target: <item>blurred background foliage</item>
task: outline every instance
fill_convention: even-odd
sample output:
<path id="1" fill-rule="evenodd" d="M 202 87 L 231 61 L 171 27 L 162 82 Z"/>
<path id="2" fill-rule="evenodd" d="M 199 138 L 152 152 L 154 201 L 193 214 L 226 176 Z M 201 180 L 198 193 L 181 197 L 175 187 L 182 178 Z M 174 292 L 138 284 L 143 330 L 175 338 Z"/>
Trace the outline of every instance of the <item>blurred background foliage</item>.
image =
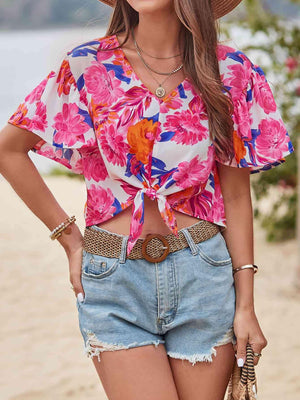
<path id="1" fill-rule="evenodd" d="M 300 134 L 300 19 L 300 0 L 244 0 L 234 11 L 223 18 L 220 25 L 222 34 L 228 39 L 236 37 L 236 28 L 241 27 L 241 35 L 250 37 L 246 44 L 238 47 L 263 68 L 266 75 L 296 151 L 287 157 L 287 162 L 266 172 L 252 175 L 251 184 L 257 201 L 254 210 L 254 217 L 259 219 L 267 234 L 267 241 L 279 241 L 296 237 L 297 183 L 297 138 Z M 107 26 L 112 9 L 96 0 L 1 0 L 0 7 L 0 30 L 36 29 L 62 27 L 66 28 L 77 27 L 84 27 Z M 52 169 L 51 174 L 56 175 L 65 175 L 83 180 L 82 176 L 57 167 Z M 268 207 L 263 207 L 264 199 Z"/>

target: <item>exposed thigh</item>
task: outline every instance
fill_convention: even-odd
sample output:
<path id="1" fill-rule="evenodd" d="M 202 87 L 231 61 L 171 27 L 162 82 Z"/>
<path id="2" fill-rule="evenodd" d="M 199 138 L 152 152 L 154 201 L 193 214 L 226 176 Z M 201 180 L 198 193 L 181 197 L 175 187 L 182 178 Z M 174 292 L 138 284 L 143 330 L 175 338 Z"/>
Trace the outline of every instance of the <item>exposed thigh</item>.
<path id="1" fill-rule="evenodd" d="M 123 350 L 113 351 L 106 351 L 101 353 L 101 360 L 100 363 L 95 355 L 93 358 L 93 362 L 104 389 L 109 400 L 179 400 L 173 378 L 168 358 L 163 343 L 156 347 L 152 345 L 147 345 Z"/>
<path id="2" fill-rule="evenodd" d="M 193 365 L 187 360 L 182 360 L 174 358 L 169 359 L 174 378 L 175 383 L 180 400 L 223 400 L 230 377 L 235 360 L 234 350 L 231 342 L 217 347 L 217 355 L 214 357 L 212 362 L 202 361 L 198 361 Z"/>

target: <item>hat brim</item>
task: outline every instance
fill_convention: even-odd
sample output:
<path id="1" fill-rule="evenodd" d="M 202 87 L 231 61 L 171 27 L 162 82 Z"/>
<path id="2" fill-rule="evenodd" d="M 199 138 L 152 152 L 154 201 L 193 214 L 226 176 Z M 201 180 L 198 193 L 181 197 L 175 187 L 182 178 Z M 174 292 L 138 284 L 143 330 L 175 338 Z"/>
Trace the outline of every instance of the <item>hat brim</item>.
<path id="1" fill-rule="evenodd" d="M 230 12 L 241 3 L 242 0 L 212 0 L 212 5 L 214 12 L 215 19 L 218 19 L 222 17 Z M 98 0 L 103 3 L 112 7 L 114 7 L 115 4 L 115 0 Z"/>

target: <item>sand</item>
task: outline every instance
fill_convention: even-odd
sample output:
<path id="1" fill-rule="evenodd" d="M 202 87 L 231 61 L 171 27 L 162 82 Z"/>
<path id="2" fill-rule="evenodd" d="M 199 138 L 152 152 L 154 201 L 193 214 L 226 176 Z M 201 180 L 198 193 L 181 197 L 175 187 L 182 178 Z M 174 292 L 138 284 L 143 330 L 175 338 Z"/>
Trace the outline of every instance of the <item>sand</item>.
<path id="1" fill-rule="evenodd" d="M 1 297 L 0 354 L 0 400 L 59 400 L 74 399 L 105 400 L 106 396 L 91 360 L 87 358 L 83 352 L 83 341 L 79 330 L 75 297 L 70 287 L 67 258 L 63 249 L 58 242 L 50 240 L 48 228 L 32 213 L 17 195 L 7 181 L 0 177 L 0 195 L 1 218 L 0 232 L 1 266 L 0 289 Z M 283 243 L 270 244 L 265 241 L 265 234 L 255 220 L 255 263 L 261 267 L 255 278 L 255 309 L 261 327 L 268 341 L 268 345 L 263 351 L 263 356 L 256 368 L 259 400 L 295 400 L 300 398 L 300 372 L 299 363 L 300 351 L 299 330 L 300 292 L 295 289 L 297 263 L 296 240 L 290 240 Z M 84 181 L 64 177 L 45 177 L 45 182 L 66 212 L 70 215 L 76 214 L 78 224 L 83 234 L 84 229 L 83 208 L 86 197 Z"/>

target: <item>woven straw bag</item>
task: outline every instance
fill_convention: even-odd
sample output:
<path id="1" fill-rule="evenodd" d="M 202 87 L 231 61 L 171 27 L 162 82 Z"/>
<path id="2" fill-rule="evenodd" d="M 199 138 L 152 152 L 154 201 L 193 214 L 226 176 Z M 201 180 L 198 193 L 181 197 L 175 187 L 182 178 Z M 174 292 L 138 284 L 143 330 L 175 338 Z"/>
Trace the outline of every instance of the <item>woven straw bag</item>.
<path id="1" fill-rule="evenodd" d="M 233 369 L 227 389 L 227 395 L 226 400 L 257 400 L 257 383 L 254 366 L 253 360 L 254 356 L 253 351 L 251 345 L 247 343 L 246 355 L 246 359 L 243 367 L 238 367 L 235 361 Z"/>

